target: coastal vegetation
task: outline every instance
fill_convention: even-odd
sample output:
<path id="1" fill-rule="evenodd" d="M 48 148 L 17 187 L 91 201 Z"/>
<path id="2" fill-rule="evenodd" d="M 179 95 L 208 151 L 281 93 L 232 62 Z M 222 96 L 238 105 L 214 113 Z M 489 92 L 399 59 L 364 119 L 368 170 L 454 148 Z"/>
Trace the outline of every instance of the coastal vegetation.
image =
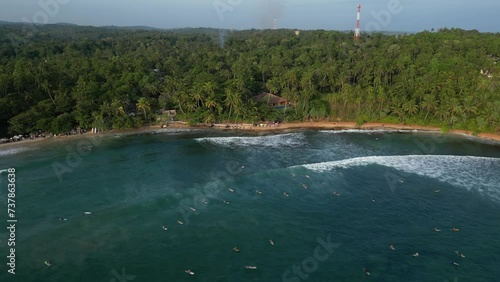
<path id="1" fill-rule="evenodd" d="M 354 41 L 350 32 L 316 30 L 297 33 L 293 30 L 258 30 L 236 31 L 205 29 L 153 30 L 86 27 L 65 25 L 47 25 L 30 28 L 21 24 L 1 24 L 0 29 L 0 122 L 12 134 L 26 134 L 32 132 L 62 133 L 77 128 L 121 129 L 137 127 L 157 121 L 159 109 L 176 110 L 177 118 L 192 123 L 220 123 L 279 121 L 305 121 L 316 120 L 399 123 L 437 126 L 446 129 L 464 129 L 476 132 L 500 132 L 500 67 L 497 63 L 500 56 L 500 34 L 450 29 L 398 35 L 364 34 L 359 42 Z M 285 107 L 274 108 L 265 103 L 259 103 L 252 97 L 268 91 L 289 101 Z"/>

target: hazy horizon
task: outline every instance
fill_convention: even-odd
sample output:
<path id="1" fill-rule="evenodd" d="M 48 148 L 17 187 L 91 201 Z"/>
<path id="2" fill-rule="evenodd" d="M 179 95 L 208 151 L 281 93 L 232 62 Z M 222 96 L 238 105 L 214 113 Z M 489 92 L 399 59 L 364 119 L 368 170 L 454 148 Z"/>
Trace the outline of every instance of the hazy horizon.
<path id="1" fill-rule="evenodd" d="M 140 2 L 129 0 L 107 0 L 103 1 L 89 0 L 45 0 L 40 1 L 22 0 L 4 0 L 0 5 L 0 20 L 12 22 L 61 23 L 95 26 L 145 26 L 168 29 L 175 28 L 196 28 L 201 27 L 231 29 L 258 29 L 273 28 L 275 16 L 278 28 L 298 29 L 353 30 L 355 26 L 358 0 L 310 0 L 307 4 L 297 0 L 196 0 L 175 1 L 145 0 Z M 413 32 L 443 28 L 477 29 L 482 32 L 500 32 L 500 20 L 496 15 L 496 11 L 500 10 L 500 2 L 493 0 L 482 0 L 478 2 L 467 0 L 458 5 L 450 0 L 444 0 L 438 3 L 428 0 L 415 1 L 411 0 L 375 0 L 368 2 L 361 1 L 361 31 L 400 31 Z"/>

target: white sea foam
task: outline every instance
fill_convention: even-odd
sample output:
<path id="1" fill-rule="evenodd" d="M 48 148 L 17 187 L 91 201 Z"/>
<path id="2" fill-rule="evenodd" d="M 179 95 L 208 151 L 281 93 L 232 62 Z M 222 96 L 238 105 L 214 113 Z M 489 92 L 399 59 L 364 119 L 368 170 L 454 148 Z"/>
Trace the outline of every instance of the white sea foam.
<path id="1" fill-rule="evenodd" d="M 379 165 L 388 167 L 408 173 L 428 177 L 454 185 L 469 189 L 474 189 L 500 201 L 500 158 L 495 158 L 468 156 L 434 155 L 410 155 L 408 156 L 374 156 L 354 158 L 336 161 L 304 165 L 305 168 L 319 172 L 350 168 L 360 166 Z"/>
<path id="2" fill-rule="evenodd" d="M 196 132 L 201 130 L 195 129 L 177 128 L 167 128 L 165 129 L 160 129 L 147 132 L 150 134 L 174 134 Z"/>
<path id="3" fill-rule="evenodd" d="M 418 132 L 415 130 L 402 130 L 388 129 L 374 130 L 354 129 L 346 129 L 344 130 L 322 130 L 319 132 L 323 133 L 336 134 L 351 133 L 372 134 L 376 133 L 374 134 L 397 133 L 409 133 Z"/>
<path id="4" fill-rule="evenodd" d="M 201 143 L 210 143 L 225 147 L 246 146 L 253 146 L 276 147 L 281 147 L 286 146 L 293 147 L 302 145 L 305 143 L 303 133 L 291 133 L 290 134 L 270 135 L 266 136 L 246 137 L 212 137 L 200 138 L 194 139 Z"/>
<path id="5" fill-rule="evenodd" d="M 32 148 L 26 147 L 17 147 L 15 148 L 8 148 L 1 150 L 0 151 L 0 156 L 7 156 L 17 154 L 28 151 L 32 150 Z"/>

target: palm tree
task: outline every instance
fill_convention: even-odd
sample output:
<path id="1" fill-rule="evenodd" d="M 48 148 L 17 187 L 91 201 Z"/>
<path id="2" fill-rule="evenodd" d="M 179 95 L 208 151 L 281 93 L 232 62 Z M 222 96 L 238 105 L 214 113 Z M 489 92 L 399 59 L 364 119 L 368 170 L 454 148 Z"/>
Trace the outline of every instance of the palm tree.
<path id="1" fill-rule="evenodd" d="M 143 97 L 141 97 L 138 101 L 136 105 L 137 109 L 142 110 L 144 114 L 145 120 L 147 120 L 147 112 L 151 111 L 151 106 L 147 98 Z"/>
<path id="2" fill-rule="evenodd" d="M 447 100 L 445 106 L 446 110 L 451 114 L 450 118 L 450 122 L 452 125 L 454 124 L 456 120 L 456 116 L 462 114 L 463 112 L 463 108 L 460 104 L 459 100 L 456 98 L 454 97 Z"/>
<path id="3" fill-rule="evenodd" d="M 240 107 L 242 102 L 241 99 L 241 98 L 235 90 L 231 88 L 226 88 L 226 98 L 224 102 L 224 103 L 229 109 L 228 120 L 230 120 L 231 115 L 233 108 L 235 109 Z"/>
<path id="4" fill-rule="evenodd" d="M 425 94 L 421 106 L 423 109 L 427 110 L 424 120 L 425 121 L 427 120 L 428 114 L 432 111 L 434 112 L 437 108 L 438 102 L 433 94 Z"/>
<path id="5" fill-rule="evenodd" d="M 415 100 L 411 99 L 413 100 L 406 101 L 403 105 L 403 110 L 411 116 L 412 116 L 418 112 L 418 107 L 415 102 Z"/>
<path id="6" fill-rule="evenodd" d="M 124 116 L 125 114 L 125 112 L 122 101 L 119 101 L 121 100 L 115 98 L 111 103 L 111 107 L 113 110 L 115 115 L 118 116 Z"/>

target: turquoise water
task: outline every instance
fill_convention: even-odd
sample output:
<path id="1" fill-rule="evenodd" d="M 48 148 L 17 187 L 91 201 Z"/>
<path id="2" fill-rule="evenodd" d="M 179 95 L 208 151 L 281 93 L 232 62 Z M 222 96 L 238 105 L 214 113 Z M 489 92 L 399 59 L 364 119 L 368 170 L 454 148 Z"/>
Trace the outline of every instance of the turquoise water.
<path id="1" fill-rule="evenodd" d="M 1 281 L 362 281 L 500 281 L 500 145 L 464 137 L 410 132 L 304 131 L 257 134 L 195 130 L 175 130 L 133 135 L 116 135 L 85 141 L 93 148 L 83 147 L 81 159 L 71 159 L 81 140 L 55 141 L 33 145 L 19 144 L 15 147 L 0 148 L 0 169 L 14 166 L 17 171 L 16 217 L 16 275 L 7 274 L 7 230 L 0 227 Z M 6 173 L 0 176 L 0 226 L 6 225 Z M 68 169 L 58 178 L 53 166 Z M 185 269 L 191 269 L 196 275 L 185 274 Z M 464 254 L 464 259 L 455 254 L 456 249 Z M 44 260 L 52 262 L 52 267 L 45 266 Z M 254 271 L 245 266 L 257 266 Z M 235 245 L 241 252 L 233 252 Z M 368 277 L 363 268 L 372 274 Z M 388 249 L 394 243 L 395 250 Z"/>

